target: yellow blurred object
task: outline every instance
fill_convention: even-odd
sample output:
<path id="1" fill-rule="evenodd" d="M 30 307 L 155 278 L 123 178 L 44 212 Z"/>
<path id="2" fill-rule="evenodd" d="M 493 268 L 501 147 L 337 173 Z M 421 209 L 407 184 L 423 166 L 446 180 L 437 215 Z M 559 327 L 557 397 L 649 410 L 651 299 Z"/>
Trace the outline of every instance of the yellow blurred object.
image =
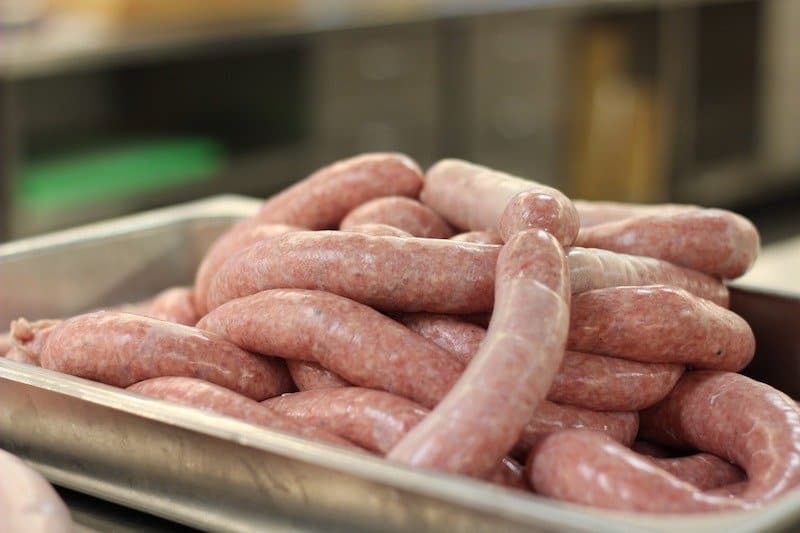
<path id="1" fill-rule="evenodd" d="M 588 30 L 578 49 L 578 60 L 574 74 L 577 88 L 572 121 L 572 152 L 570 156 L 570 191 L 574 196 L 587 199 L 650 202 L 663 200 L 666 190 L 662 143 L 661 112 L 654 84 L 633 79 L 627 72 L 627 66 L 630 43 L 623 32 L 612 26 L 598 26 Z"/>
<path id="2" fill-rule="evenodd" d="M 139 27 L 170 27 L 200 25 L 246 20 L 252 17 L 280 16 L 294 14 L 298 8 L 298 0 L 203 0 L 181 1 L 155 0 L 50 0 L 50 10 L 56 14 L 82 14 L 101 19 L 113 25 Z"/>

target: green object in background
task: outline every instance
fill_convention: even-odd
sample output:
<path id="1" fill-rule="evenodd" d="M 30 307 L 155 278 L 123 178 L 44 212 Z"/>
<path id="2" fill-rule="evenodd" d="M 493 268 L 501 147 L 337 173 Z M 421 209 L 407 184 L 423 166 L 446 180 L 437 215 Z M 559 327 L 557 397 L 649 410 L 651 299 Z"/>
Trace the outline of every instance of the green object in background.
<path id="1" fill-rule="evenodd" d="M 202 138 L 161 138 L 125 142 L 106 147 L 89 149 L 67 155 L 29 163 L 24 165 L 17 188 L 19 201 L 25 206 L 39 208 L 56 208 L 81 205 L 112 198 L 120 198 L 172 186 L 211 179 L 224 165 L 226 159 L 222 145 L 211 140 Z"/>

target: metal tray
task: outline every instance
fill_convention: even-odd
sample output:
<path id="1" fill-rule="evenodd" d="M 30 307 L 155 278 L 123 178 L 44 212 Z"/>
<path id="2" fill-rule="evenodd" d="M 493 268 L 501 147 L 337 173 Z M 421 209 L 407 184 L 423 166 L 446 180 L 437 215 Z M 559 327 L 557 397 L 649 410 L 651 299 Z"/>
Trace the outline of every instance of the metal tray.
<path id="1" fill-rule="evenodd" d="M 542 499 L 465 478 L 419 471 L 178 405 L 139 397 L 115 388 L 0 358 L 0 446 L 27 459 L 53 483 L 198 528 L 229 531 L 297 530 L 454 531 L 756 531 L 793 529 L 800 518 L 800 490 L 757 512 L 696 516 L 651 516 L 601 511 Z M 34 318 L 70 315 L 93 307 L 138 299 L 171 285 L 190 283 L 197 263 L 211 240 L 236 218 L 253 213 L 259 201 L 227 196 L 165 209 L 0 246 L 0 322 L 22 315 Z"/>

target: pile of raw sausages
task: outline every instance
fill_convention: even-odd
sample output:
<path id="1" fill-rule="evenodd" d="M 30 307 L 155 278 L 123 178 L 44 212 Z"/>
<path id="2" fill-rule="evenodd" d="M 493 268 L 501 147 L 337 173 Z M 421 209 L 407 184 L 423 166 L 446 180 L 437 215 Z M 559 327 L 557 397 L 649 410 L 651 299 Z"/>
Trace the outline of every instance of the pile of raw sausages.
<path id="1" fill-rule="evenodd" d="M 752 359 L 756 345 L 748 323 L 728 309 L 728 292 L 722 281 L 742 275 L 756 260 L 759 234 L 749 221 L 731 212 L 688 205 L 634 205 L 573 201 L 554 189 L 460 160 L 442 160 L 423 174 L 414 161 L 400 154 L 366 154 L 332 164 L 266 201 L 256 215 L 240 222 L 217 240 L 202 261 L 191 289 L 172 289 L 142 304 L 81 315 L 63 321 L 13 322 L 11 358 L 125 388 L 134 392 L 200 408 L 417 467 L 469 476 L 576 503 L 615 509 L 654 512 L 691 512 L 754 508 L 782 496 L 800 483 L 800 412 L 793 400 L 773 388 L 738 374 Z"/>

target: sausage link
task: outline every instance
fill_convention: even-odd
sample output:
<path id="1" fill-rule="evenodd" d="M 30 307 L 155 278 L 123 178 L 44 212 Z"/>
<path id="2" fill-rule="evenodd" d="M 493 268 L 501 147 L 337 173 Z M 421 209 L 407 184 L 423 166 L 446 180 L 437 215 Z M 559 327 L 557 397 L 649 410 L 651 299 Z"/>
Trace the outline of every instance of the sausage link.
<path id="1" fill-rule="evenodd" d="M 541 187 L 534 190 L 523 191 L 515 195 L 508 203 L 501 216 L 498 230 L 505 243 L 515 234 L 528 229 L 541 228 L 552 232 L 565 246 L 570 245 L 574 242 L 578 234 L 580 226 L 578 214 L 571 202 L 567 197 L 555 189 L 548 187 Z"/>
<path id="2" fill-rule="evenodd" d="M 482 477 L 509 452 L 536 408 L 544 398 L 562 359 L 569 321 L 569 279 L 565 255 L 557 240 L 543 230 L 529 230 L 518 233 L 503 247 L 497 262 L 496 302 L 486 339 L 460 379 L 433 411 L 391 450 L 388 457 L 411 465 Z"/>
<path id="3" fill-rule="evenodd" d="M 40 359 L 42 367 L 124 388 L 145 379 L 166 376 L 180 376 L 201 378 L 257 400 L 262 400 L 291 390 L 292 382 L 283 362 L 275 359 L 256 355 L 245 351 L 219 336 L 196 328 L 131 314 L 101 311 L 77 316 L 66 320 L 51 330 L 41 345 Z M 35 338 L 29 346 L 35 345 Z"/>
<path id="4" fill-rule="evenodd" d="M 320 427 L 375 453 L 384 454 L 427 414 L 428 410 L 412 401 L 384 391 L 355 387 L 312 390 L 284 395 L 266 400 L 262 404 L 282 415 L 291 418 L 300 424 Z"/>
<path id="5" fill-rule="evenodd" d="M 737 466 L 714 455 L 702 452 L 689 455 L 682 455 L 680 451 L 642 440 L 636 440 L 630 448 L 639 454 L 656 466 L 687 482 L 704 491 L 712 491 L 731 495 L 738 494 L 737 489 L 743 486 L 746 476 L 743 470 Z"/>
<path id="6" fill-rule="evenodd" d="M 264 401 L 264 405 L 303 424 L 321 427 L 376 453 L 385 454 L 428 413 L 427 409 L 414 402 L 386 392 L 355 387 L 308 391 L 285 395 Z M 504 458 L 493 468 L 489 480 L 498 484 L 520 489 L 527 489 L 523 468 L 511 458 Z"/>
<path id="7" fill-rule="evenodd" d="M 453 355 L 368 306 L 331 293 L 296 289 L 276 289 L 233 300 L 219 307 L 200 320 L 198 327 L 219 334 L 246 350 L 290 359 L 313 360 L 355 385 L 382 389 L 411 399 L 427 407 L 435 405 L 457 379 L 464 365 Z"/>
<path id="8" fill-rule="evenodd" d="M 742 467 L 747 473 L 747 487 L 739 496 L 745 501 L 761 503 L 775 499 L 800 484 L 800 410 L 792 399 L 774 388 L 739 374 L 711 371 L 696 371 L 685 374 L 668 397 L 660 403 L 642 412 L 641 436 L 656 443 L 676 447 L 689 447 L 713 454 Z"/>
<path id="9" fill-rule="evenodd" d="M 725 278 L 735 278 L 745 273 L 752 265 L 758 255 L 760 239 L 758 232 L 750 221 L 739 215 L 719 209 L 699 209 L 668 215 L 655 215 L 638 217 L 597 225 L 581 230 L 575 244 L 586 248 L 600 248 L 635 255 L 653 257 L 708 274 Z"/>
<path id="10" fill-rule="evenodd" d="M 568 198 L 558 190 L 527 180 L 457 159 L 446 159 L 438 162 L 427 171 L 424 185 L 419 198 L 455 227 L 464 230 L 501 230 L 501 217 L 512 199 L 504 236 L 506 241 L 512 233 L 522 229 L 537 228 L 546 230 L 555 236 L 564 245 L 572 244 L 577 234 L 579 226 L 578 214 Z"/>
<path id="11" fill-rule="evenodd" d="M 290 232 L 254 245 L 234 256 L 222 266 L 212 282 L 209 297 L 212 309 L 232 299 L 275 288 L 293 288 L 322 290 L 343 296 L 380 309 L 400 311 L 422 311 L 460 313 L 489 311 L 493 304 L 494 268 L 500 247 L 435 239 L 376 237 L 339 231 Z"/>
<path id="12" fill-rule="evenodd" d="M 564 501 L 615 510 L 666 513 L 700 512 L 747 509 L 751 506 L 741 500 L 705 493 L 693 485 L 678 478 L 653 464 L 650 460 L 634 452 L 605 435 L 594 431 L 577 429 L 550 434 L 534 448 L 528 458 L 526 471 L 532 486 L 537 493 Z"/>
<path id="13" fill-rule="evenodd" d="M 300 436 L 316 441 L 345 447 L 350 449 L 361 450 L 350 441 L 313 424 L 300 423 L 251 399 L 225 388 L 200 379 L 184 377 L 160 377 L 142 381 L 127 387 L 127 391 L 235 418 L 249 423 Z"/>
<path id="14" fill-rule="evenodd" d="M 194 282 L 195 294 L 195 303 L 199 316 L 205 315 L 208 311 L 208 292 L 211 282 L 219 269 L 231 256 L 257 242 L 268 239 L 281 234 L 299 230 L 303 228 L 281 224 L 259 224 L 253 217 L 239 222 L 215 241 L 206 253 L 196 273 Z"/>
<path id="15" fill-rule="evenodd" d="M 194 326 L 200 317 L 196 308 L 193 291 L 188 287 L 175 287 L 164 290 L 152 298 L 142 302 L 115 307 L 109 310 L 134 314 L 190 326 Z"/>
<path id="16" fill-rule="evenodd" d="M 21 532 L 30 533 L 73 533 L 73 523 L 68 509 L 58 494 L 42 475 L 35 471 L 20 459 L 0 448 L 0 531 L 7 533 Z"/>
<path id="17" fill-rule="evenodd" d="M 605 250 L 574 247 L 568 251 L 567 256 L 570 268 L 571 286 L 572 293 L 576 294 L 596 289 L 619 286 L 633 286 L 658 284 L 679 287 L 698 296 L 709 300 L 723 307 L 729 307 L 729 293 L 727 287 L 716 278 L 654 258 L 628 255 Z"/>
<path id="18" fill-rule="evenodd" d="M 432 209 L 416 200 L 404 197 L 382 197 L 365 203 L 352 210 L 342 221 L 340 225 L 340 230 L 347 231 L 354 226 L 369 223 L 379 223 L 402 229 L 416 237 L 445 239 L 451 237 L 454 233 L 453 229 Z"/>
<path id="19" fill-rule="evenodd" d="M 746 321 L 734 313 L 681 289 L 659 285 L 636 287 L 618 287 L 595 290 L 575 295 L 572 301 L 568 347 L 573 350 L 602 354 L 645 362 L 680 363 L 702 368 L 738 371 L 745 367 L 754 356 L 755 342 L 752 331 Z"/>
<path id="20" fill-rule="evenodd" d="M 548 401 L 542 401 L 530 421 L 524 428 L 514 449 L 513 456 L 525 458 L 528 452 L 548 435 L 569 429 L 585 429 L 604 434 L 625 446 L 631 445 L 636 437 L 639 425 L 639 417 L 637 412 L 609 412 L 595 411 L 573 406 L 561 405 Z"/>
<path id="21" fill-rule="evenodd" d="M 336 228 L 347 214 L 356 207 L 373 199 L 386 196 L 400 196 L 417 197 L 422 186 L 422 173 L 417 163 L 407 156 L 395 153 L 369 153 L 342 160 L 320 169 L 307 178 L 267 200 L 255 217 L 258 222 L 287 224 L 315 230 Z"/>
<path id="22" fill-rule="evenodd" d="M 497 231 L 467 231 L 469 232 L 460 233 L 451 237 L 450 240 L 483 244 L 503 244 L 503 240 Z"/>
<path id="23" fill-rule="evenodd" d="M 665 363 L 644 363 L 586 353 L 566 351 L 560 368 L 546 397 L 555 402 L 600 411 L 638 411 L 663 399 L 671 390 L 683 372 L 683 366 Z M 406 313 L 398 317 L 407 327 L 457 356 L 462 362 L 468 363 L 477 351 L 486 334 L 483 328 L 452 316 L 426 313 Z"/>
<path id="24" fill-rule="evenodd" d="M 147 312 L 150 317 L 186 325 L 189 326 L 194 326 L 200 317 L 196 310 L 194 302 L 194 295 L 192 289 L 188 287 L 174 287 L 163 291 L 154 297 L 151 301 L 148 307 Z"/>
<path id="25" fill-rule="evenodd" d="M 401 229 L 386 224 L 366 223 L 362 224 L 353 225 L 346 229 L 341 229 L 344 231 L 373 236 L 378 236 L 401 237 L 405 238 L 414 236 L 409 233 Z"/>
<path id="26" fill-rule="evenodd" d="M 699 206 L 688 204 L 640 204 L 599 201 L 572 200 L 580 219 L 581 228 L 599 225 L 608 222 L 614 222 L 635 217 L 656 215 L 665 216 L 670 216 L 681 213 L 700 210 Z"/>
<path id="27" fill-rule="evenodd" d="M 742 469 L 712 454 L 704 453 L 698 453 L 687 456 L 667 458 L 660 458 L 644 456 L 645 459 L 655 466 L 692 485 L 703 491 L 720 488 L 746 481 L 746 477 Z"/>
<path id="28" fill-rule="evenodd" d="M 326 369 L 317 363 L 310 361 L 287 359 L 286 363 L 290 374 L 299 391 L 305 391 L 319 389 L 346 387 L 351 386 L 348 382 L 336 374 Z"/>
<path id="29" fill-rule="evenodd" d="M 23 318 L 20 318 L 11 322 L 12 349 L 6 355 L 9 359 L 37 366 L 41 366 L 40 357 L 44 344 L 51 333 L 63 321 L 48 319 L 36 321 L 32 323 Z"/>
<path id="30" fill-rule="evenodd" d="M 546 398 L 558 403 L 587 408 L 598 411 L 637 411 L 653 405 L 664 398 L 672 389 L 685 370 L 682 365 L 663 363 L 645 363 L 579 352 L 567 351 Z"/>
<path id="31" fill-rule="evenodd" d="M 466 363 L 472 359 L 486 335 L 486 330 L 480 326 L 451 315 L 428 313 L 401 313 L 397 318 L 407 327 L 418 334 L 458 357 L 462 362 Z"/>

